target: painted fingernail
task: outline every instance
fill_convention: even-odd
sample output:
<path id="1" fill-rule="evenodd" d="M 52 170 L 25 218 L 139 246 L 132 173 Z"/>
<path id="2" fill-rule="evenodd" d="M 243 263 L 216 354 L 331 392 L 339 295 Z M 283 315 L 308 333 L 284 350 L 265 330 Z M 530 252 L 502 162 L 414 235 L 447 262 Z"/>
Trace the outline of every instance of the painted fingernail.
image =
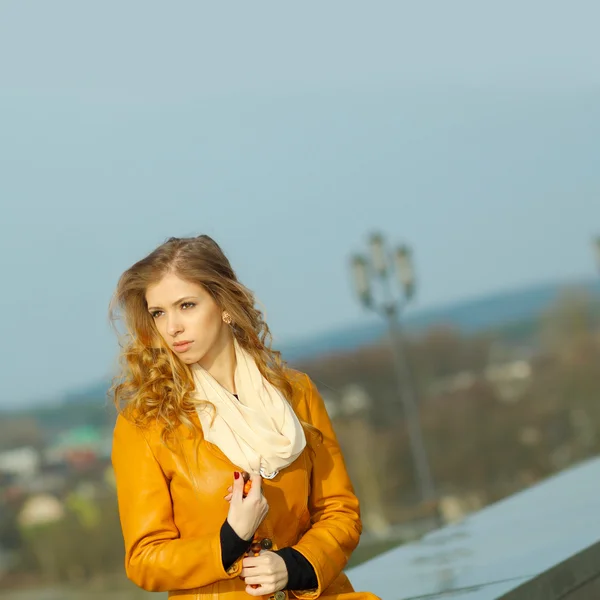
<path id="1" fill-rule="evenodd" d="M 235 473 L 234 471 L 234 477 L 236 480 L 239 479 L 240 475 L 240 473 L 236 471 Z"/>

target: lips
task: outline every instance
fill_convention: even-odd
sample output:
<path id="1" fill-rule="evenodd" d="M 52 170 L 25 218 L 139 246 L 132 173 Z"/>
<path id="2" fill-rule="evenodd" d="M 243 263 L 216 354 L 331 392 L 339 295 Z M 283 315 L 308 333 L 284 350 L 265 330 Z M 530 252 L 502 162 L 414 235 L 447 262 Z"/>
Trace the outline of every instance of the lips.
<path id="1" fill-rule="evenodd" d="M 173 345 L 173 348 L 175 352 L 182 353 L 186 351 L 191 347 L 192 343 L 191 341 L 188 341 L 184 342 L 179 342 Z"/>

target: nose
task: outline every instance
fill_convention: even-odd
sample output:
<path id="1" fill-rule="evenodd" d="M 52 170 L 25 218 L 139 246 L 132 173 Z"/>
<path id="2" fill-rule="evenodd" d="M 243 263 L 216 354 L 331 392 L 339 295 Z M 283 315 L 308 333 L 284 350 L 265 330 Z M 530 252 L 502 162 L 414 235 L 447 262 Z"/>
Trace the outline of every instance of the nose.
<path id="1" fill-rule="evenodd" d="M 169 335 L 174 337 L 182 332 L 183 328 L 180 322 L 176 318 L 172 317 L 168 319 L 167 328 L 167 332 Z"/>

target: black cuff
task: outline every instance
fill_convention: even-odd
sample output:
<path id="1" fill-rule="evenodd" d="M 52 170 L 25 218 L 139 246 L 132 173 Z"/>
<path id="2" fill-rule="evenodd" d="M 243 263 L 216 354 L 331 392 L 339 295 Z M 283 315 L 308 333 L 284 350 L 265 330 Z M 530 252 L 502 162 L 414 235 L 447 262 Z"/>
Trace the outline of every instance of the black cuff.
<path id="1" fill-rule="evenodd" d="M 244 540 L 237 535 L 230 525 L 227 520 L 225 520 L 220 530 L 221 556 L 224 569 L 227 570 L 249 549 L 252 543 L 252 539 L 248 540 Z"/>
<path id="2" fill-rule="evenodd" d="M 316 589 L 318 586 L 318 581 L 314 569 L 308 560 L 298 551 L 290 547 L 286 547 L 279 550 L 273 551 L 277 554 L 284 560 L 288 573 L 288 581 L 286 589 L 291 590 L 303 590 Z"/>

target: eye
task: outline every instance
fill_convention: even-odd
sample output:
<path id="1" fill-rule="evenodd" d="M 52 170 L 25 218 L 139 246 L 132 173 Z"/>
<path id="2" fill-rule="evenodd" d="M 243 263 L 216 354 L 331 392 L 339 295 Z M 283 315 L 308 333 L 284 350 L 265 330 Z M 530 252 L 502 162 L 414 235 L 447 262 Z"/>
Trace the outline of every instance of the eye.
<path id="1" fill-rule="evenodd" d="M 161 311 L 152 311 L 154 312 L 150 312 L 151 316 L 155 319 L 163 312 Z"/>
<path id="2" fill-rule="evenodd" d="M 187 307 L 192 308 L 196 306 L 196 303 L 192 302 L 185 302 L 181 304 L 181 308 L 185 309 L 185 307 Z"/>

